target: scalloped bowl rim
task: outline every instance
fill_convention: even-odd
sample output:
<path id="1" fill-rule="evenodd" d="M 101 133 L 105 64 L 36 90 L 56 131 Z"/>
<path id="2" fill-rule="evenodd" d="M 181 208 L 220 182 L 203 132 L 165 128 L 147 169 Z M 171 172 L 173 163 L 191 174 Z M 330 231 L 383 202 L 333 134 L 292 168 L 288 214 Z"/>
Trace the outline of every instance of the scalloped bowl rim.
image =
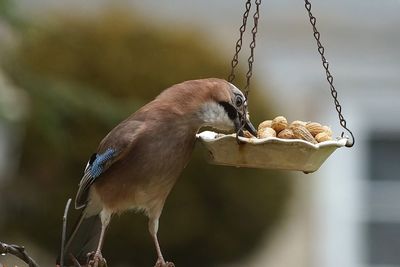
<path id="1" fill-rule="evenodd" d="M 339 138 L 335 140 L 325 141 L 317 144 L 313 144 L 307 141 L 299 139 L 284 139 L 275 137 L 261 138 L 263 139 L 255 138 L 248 138 L 239 136 L 239 139 L 244 142 L 250 144 L 254 144 L 277 143 L 283 143 L 300 144 L 305 145 L 312 148 L 317 149 L 334 146 L 337 147 L 342 147 L 346 145 L 348 138 Z M 209 143 L 216 142 L 223 139 L 236 139 L 236 134 L 222 134 L 211 131 L 204 131 L 197 134 L 196 136 L 204 141 Z"/>

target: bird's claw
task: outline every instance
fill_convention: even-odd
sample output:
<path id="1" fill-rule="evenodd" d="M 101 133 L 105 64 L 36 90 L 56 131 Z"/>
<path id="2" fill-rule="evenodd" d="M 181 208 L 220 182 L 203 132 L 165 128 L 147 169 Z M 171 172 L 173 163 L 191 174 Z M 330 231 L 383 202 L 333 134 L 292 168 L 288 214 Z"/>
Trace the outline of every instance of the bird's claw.
<path id="1" fill-rule="evenodd" d="M 166 262 L 163 260 L 158 260 L 155 266 L 153 267 L 175 267 L 175 266 L 173 262 Z"/>
<path id="2" fill-rule="evenodd" d="M 100 252 L 91 252 L 87 254 L 88 261 L 87 264 L 88 267 L 107 267 L 107 263 L 105 259 L 106 258 L 103 258 Z"/>

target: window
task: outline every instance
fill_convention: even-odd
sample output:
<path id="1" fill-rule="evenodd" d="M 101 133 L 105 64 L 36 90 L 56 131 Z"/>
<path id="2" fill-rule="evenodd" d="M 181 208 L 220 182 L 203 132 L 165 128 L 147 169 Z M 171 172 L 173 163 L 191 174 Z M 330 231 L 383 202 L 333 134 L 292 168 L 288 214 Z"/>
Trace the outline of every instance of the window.
<path id="1" fill-rule="evenodd" d="M 368 265 L 372 267 L 389 267 L 400 266 L 400 133 L 396 135 L 391 135 L 375 134 L 369 139 L 369 175 L 368 183 L 369 187 L 367 209 L 368 207 L 368 216 L 366 224 L 367 257 Z"/>

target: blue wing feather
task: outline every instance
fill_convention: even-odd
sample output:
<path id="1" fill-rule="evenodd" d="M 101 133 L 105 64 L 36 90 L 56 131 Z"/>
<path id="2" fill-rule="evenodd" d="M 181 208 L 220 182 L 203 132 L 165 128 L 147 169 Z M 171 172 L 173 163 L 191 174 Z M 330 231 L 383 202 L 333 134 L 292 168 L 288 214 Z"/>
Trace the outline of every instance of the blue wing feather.
<path id="1" fill-rule="evenodd" d="M 115 157 L 116 153 L 115 149 L 109 148 L 103 153 L 98 155 L 96 155 L 96 157 L 91 165 L 89 164 L 87 171 L 89 175 L 93 178 L 96 178 L 101 175 L 104 170 L 105 164 L 106 163 L 110 160 Z"/>
<path id="2" fill-rule="evenodd" d="M 100 176 L 110 165 L 117 155 L 118 154 L 116 150 L 112 148 L 108 148 L 106 151 L 100 154 L 93 154 L 88 163 L 85 169 L 84 175 L 79 184 L 79 188 L 76 197 L 75 202 L 75 206 L 77 209 L 85 206 L 86 204 L 88 194 L 90 186 L 92 185 L 96 178 Z"/>

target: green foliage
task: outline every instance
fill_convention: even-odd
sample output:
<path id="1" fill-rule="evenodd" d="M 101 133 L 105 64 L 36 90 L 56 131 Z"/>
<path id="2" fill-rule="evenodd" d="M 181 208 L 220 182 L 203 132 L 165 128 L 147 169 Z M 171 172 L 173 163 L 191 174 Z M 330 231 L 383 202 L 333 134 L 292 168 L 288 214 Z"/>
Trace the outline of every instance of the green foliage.
<path id="1" fill-rule="evenodd" d="M 8 15 L 9 13 L 10 8 L 11 6 L 11 2 L 8 0 L 0 0 L 0 16 L 3 17 Z"/>
<path id="2" fill-rule="evenodd" d="M 206 47 L 204 37 L 182 31 L 166 32 L 160 29 L 150 27 L 122 11 L 112 11 L 95 18 L 87 18 L 58 16 L 39 26 L 32 27 L 21 33 L 21 44 L 8 59 L 4 66 L 17 85 L 26 90 L 31 99 L 31 109 L 22 150 L 19 174 L 8 186 L 1 197 L 9 208 L 6 227 L 9 234 L 23 232 L 54 253 L 58 253 L 62 212 L 66 199 L 74 196 L 79 180 L 88 157 L 96 148 L 98 143 L 114 125 L 157 95 L 162 89 L 184 80 L 206 77 L 227 77 L 229 62 Z M 177 266 L 214 266 L 236 260 L 248 254 L 259 243 L 261 235 L 271 233 L 282 215 L 290 190 L 289 178 L 282 173 L 261 170 L 232 168 L 208 165 L 204 160 L 200 152 L 196 150 L 193 159 L 167 201 L 160 227 L 160 240 L 167 259 L 174 259 Z M 112 222 L 106 239 L 104 255 L 112 265 L 127 263 L 131 266 L 153 266 L 155 253 L 144 216 L 131 214 L 116 217 Z M 252 118 L 255 123 L 271 116 L 261 96 L 254 89 L 250 93 Z"/>
<path id="3" fill-rule="evenodd" d="M 0 0 L 0 22 L 4 20 L 5 21 L 11 24 L 16 27 L 20 27 L 23 26 L 22 21 L 18 19 L 18 15 L 17 17 L 15 10 L 16 10 L 16 5 L 15 1 L 11 0 Z"/>

